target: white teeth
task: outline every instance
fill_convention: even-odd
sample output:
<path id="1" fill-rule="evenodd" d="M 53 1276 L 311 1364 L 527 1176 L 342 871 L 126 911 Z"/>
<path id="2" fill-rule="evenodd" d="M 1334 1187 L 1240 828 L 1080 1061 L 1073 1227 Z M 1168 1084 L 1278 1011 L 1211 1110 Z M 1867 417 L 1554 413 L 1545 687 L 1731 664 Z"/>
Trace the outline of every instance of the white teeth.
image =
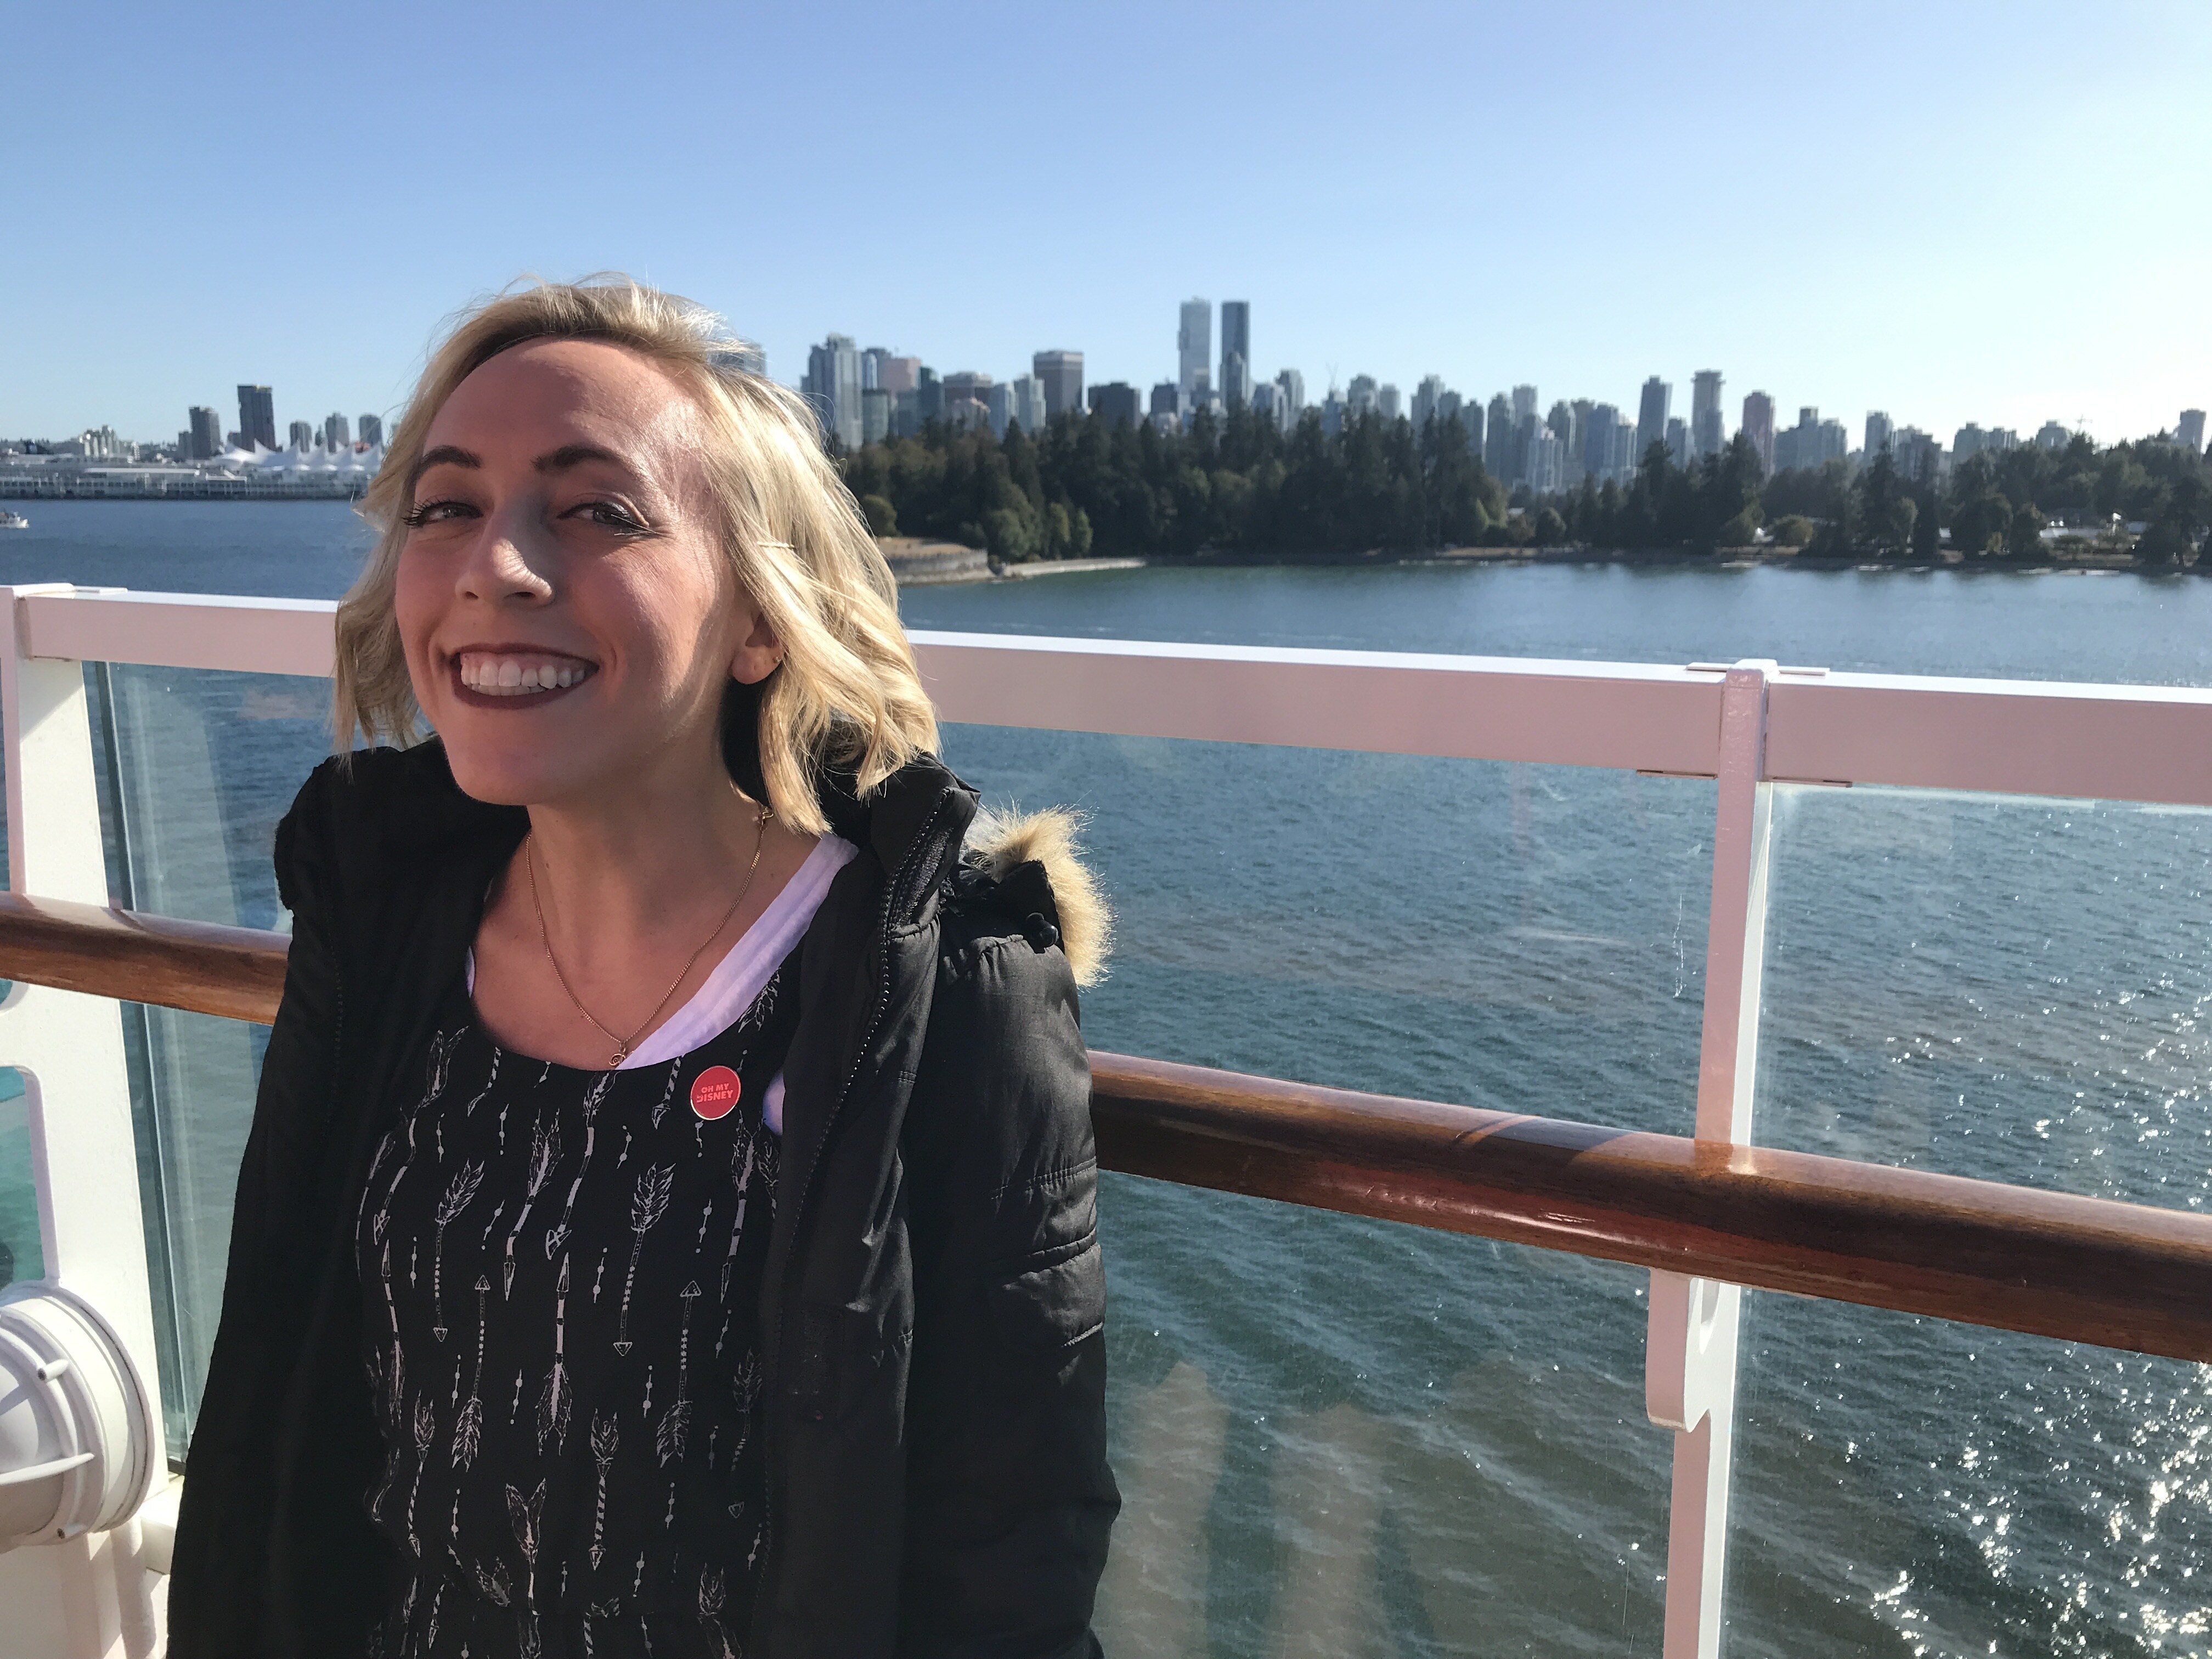
<path id="1" fill-rule="evenodd" d="M 462 685 L 482 695 L 517 696 L 580 684 L 590 673 L 589 666 L 509 658 L 492 658 L 470 653 L 462 656 L 458 665 Z"/>

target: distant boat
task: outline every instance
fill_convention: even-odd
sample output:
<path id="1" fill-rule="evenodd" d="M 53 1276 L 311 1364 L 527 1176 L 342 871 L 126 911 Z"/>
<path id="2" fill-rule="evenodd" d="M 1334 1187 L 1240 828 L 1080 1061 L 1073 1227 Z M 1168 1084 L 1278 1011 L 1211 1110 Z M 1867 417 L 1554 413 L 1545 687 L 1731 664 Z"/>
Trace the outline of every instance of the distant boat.
<path id="1" fill-rule="evenodd" d="M 26 517 L 11 510 L 0 509 L 0 529 L 27 529 L 28 521 Z"/>

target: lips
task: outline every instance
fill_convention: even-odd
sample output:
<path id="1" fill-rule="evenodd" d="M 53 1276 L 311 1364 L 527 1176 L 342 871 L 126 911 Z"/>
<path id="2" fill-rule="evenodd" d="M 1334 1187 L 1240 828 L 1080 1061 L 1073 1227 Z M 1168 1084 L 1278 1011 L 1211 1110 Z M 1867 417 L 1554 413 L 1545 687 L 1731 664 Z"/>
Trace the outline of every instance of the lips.
<path id="1" fill-rule="evenodd" d="M 493 701 L 538 700 L 573 689 L 597 673 L 596 664 L 563 653 L 520 649 L 471 648 L 453 653 L 451 661 L 459 689 L 467 695 Z"/>

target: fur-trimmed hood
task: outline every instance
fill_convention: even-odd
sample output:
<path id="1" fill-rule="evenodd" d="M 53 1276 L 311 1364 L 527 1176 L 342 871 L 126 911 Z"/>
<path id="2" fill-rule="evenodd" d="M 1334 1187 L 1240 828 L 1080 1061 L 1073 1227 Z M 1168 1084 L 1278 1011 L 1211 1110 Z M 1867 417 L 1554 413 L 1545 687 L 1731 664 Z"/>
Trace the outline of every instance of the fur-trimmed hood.
<path id="1" fill-rule="evenodd" d="M 1002 882 L 1022 865 L 1033 862 L 1042 866 L 1056 909 L 1060 945 L 1079 987 L 1090 987 L 1103 978 L 1112 943 L 1112 911 L 1092 872 L 1079 856 L 1077 841 L 1083 824 L 1082 815 L 1066 807 L 1001 815 L 979 807 L 965 836 L 966 850 L 986 875 Z"/>

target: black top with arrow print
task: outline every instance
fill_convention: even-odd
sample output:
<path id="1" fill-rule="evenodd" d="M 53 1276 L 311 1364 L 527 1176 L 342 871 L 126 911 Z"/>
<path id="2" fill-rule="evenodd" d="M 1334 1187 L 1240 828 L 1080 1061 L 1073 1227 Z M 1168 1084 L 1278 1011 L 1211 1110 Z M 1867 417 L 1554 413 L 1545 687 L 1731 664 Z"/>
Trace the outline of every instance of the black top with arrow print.
<path id="1" fill-rule="evenodd" d="M 387 1398 L 387 1462 L 363 1503 L 381 1495 L 374 1515 L 399 1560 L 382 1637 L 386 1651 L 425 1656 L 647 1652 L 682 1659 L 734 1653 L 750 1618 L 766 1504 L 747 1380 L 759 1374 L 757 1314 L 779 1163 L 760 1108 L 799 1019 L 795 965 L 787 961 L 744 1018 L 680 1059 L 618 1072 L 580 1072 L 501 1051 L 477 1023 L 464 987 L 455 984 L 419 1068 L 435 1085 L 410 1097 L 385 1146 L 357 1232 L 363 1361 Z M 737 1109 L 713 1117 L 691 1109 L 694 1084 L 718 1066 L 738 1078 Z M 703 1097 L 719 1111 L 728 1092 L 710 1085 Z"/>

